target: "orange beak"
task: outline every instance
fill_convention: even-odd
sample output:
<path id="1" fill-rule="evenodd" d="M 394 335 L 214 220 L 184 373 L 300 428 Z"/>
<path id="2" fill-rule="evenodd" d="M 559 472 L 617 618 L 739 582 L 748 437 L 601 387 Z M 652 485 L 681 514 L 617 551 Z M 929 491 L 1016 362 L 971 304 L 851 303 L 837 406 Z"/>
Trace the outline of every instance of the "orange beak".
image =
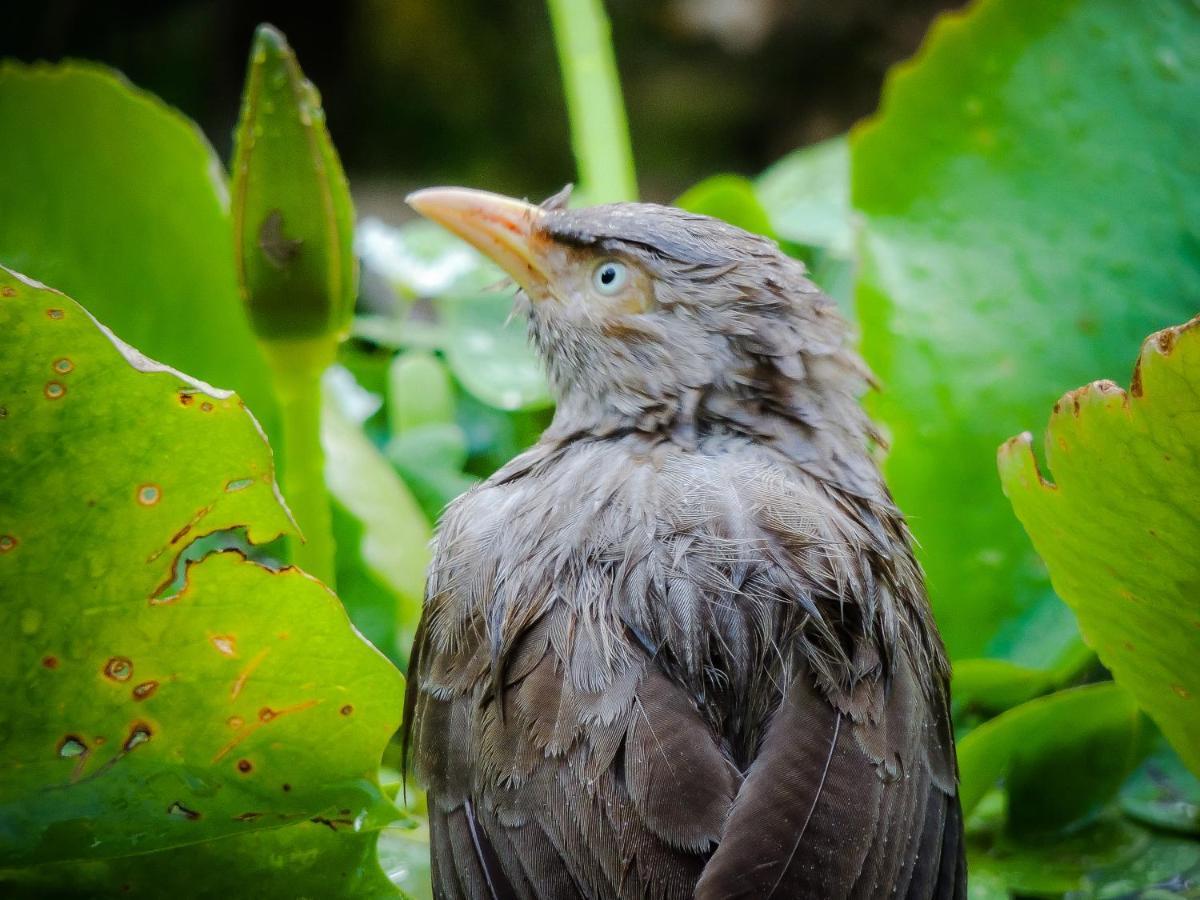
<path id="1" fill-rule="evenodd" d="M 539 207 L 527 202 L 488 192 L 461 188 L 442 187 L 419 190 L 409 195 L 405 201 L 417 212 L 442 226 L 474 246 L 502 268 L 532 296 L 544 293 L 549 279 L 545 257 L 538 246 L 543 242 L 538 233 L 538 224 L 545 212 Z"/>

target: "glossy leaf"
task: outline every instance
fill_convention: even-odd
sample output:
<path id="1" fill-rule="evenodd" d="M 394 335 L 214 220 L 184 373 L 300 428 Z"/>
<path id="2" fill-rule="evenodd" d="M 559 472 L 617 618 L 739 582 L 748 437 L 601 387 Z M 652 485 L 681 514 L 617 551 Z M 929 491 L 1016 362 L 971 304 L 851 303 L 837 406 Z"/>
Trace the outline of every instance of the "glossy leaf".
<path id="1" fill-rule="evenodd" d="M 768 168 L 757 180 L 756 195 L 768 215 L 774 231 L 787 240 L 810 246 L 825 248 L 841 258 L 849 258 L 854 248 L 850 202 L 850 163 L 848 143 L 846 137 L 838 137 L 794 151 Z"/>
<path id="2" fill-rule="evenodd" d="M 330 900 L 400 900 L 406 895 L 388 879 L 376 850 L 381 831 L 354 832 L 341 815 L 336 819 L 305 821 L 286 828 L 255 831 L 239 836 L 179 847 L 150 854 L 102 860 L 78 860 L 30 869 L 0 872 L 0 887 L 7 898 L 44 898 L 48 896 L 116 896 L 136 898 L 162 898 L 166 892 L 196 900 L 221 900 L 252 895 L 257 900 L 294 900 L 303 896 Z M 383 862 L 395 865 L 390 857 L 392 842 L 388 844 L 389 858 Z"/>
<path id="3" fill-rule="evenodd" d="M 396 229 L 374 222 L 358 242 L 366 265 L 387 278 L 401 298 L 434 295 L 434 322 L 413 319 L 405 309 L 393 320 L 375 318 L 356 322 L 355 333 L 390 347 L 443 351 L 454 378 L 482 403 L 507 411 L 546 409 L 553 404 L 543 369 L 526 337 L 524 321 L 512 318 L 511 294 L 498 288 L 506 282 L 502 273 L 459 240 L 447 234 L 437 235 L 427 227 L 431 223 L 412 223 Z"/>
<path id="4" fill-rule="evenodd" d="M 447 504 L 474 484 L 476 479 L 462 472 L 468 457 L 466 434 L 456 421 L 456 408 L 453 385 L 447 369 L 436 356 L 418 351 L 398 355 L 390 366 L 388 381 L 388 414 L 391 436 L 386 447 L 386 453 L 412 491 L 431 521 L 435 521 Z"/>
<path id="5" fill-rule="evenodd" d="M 100 327 L 78 304 L 59 293 L 0 269 L 0 510 L 0 631 L 18 636 L 0 660 L 0 682 L 8 700 L 0 709 L 0 867 L 138 854 L 304 821 L 316 816 L 365 826 L 394 813 L 374 777 L 383 747 L 398 724 L 402 678 L 350 628 L 338 600 L 322 585 L 297 569 L 275 570 L 228 549 L 232 530 L 259 546 L 293 529 L 275 490 L 270 449 L 237 396 L 197 382 L 142 356 Z"/>
<path id="6" fill-rule="evenodd" d="M 1066 690 L 1024 703 L 979 726 L 959 742 L 960 794 L 964 815 L 969 816 L 988 790 L 1002 777 L 1009 777 L 1009 819 L 1030 826 L 1040 823 L 1054 828 L 1086 815 L 1112 796 L 1139 760 L 1144 746 L 1140 714 L 1130 695 L 1111 683 Z"/>
<path id="7" fill-rule="evenodd" d="M 1067 394 L 1055 405 L 1046 436 L 1047 480 L 1039 473 L 1028 432 L 1007 442 L 998 454 L 1002 481 L 1015 511 L 1050 570 L 1054 586 L 1077 614 L 1085 638 L 1116 678 L 1148 712 L 1194 772 L 1200 773 L 1200 560 L 1200 523 L 1196 511 L 1200 506 L 1200 318 L 1186 325 L 1162 331 L 1145 340 L 1129 393 L 1110 382 L 1096 382 Z"/>
<path id="8" fill-rule="evenodd" d="M 508 411 L 545 409 L 553 403 L 542 365 L 529 346 L 524 320 L 512 318 L 510 299 L 496 294 L 470 298 L 454 298 L 443 301 L 439 308 L 447 327 L 448 335 L 445 350 L 448 366 L 465 389 L 489 406 Z"/>
<path id="9" fill-rule="evenodd" d="M 326 455 L 326 478 L 331 494 L 362 526 L 360 553 L 365 567 L 393 591 L 396 597 L 396 645 L 405 655 L 415 632 L 424 590 L 425 570 L 429 560 L 430 527 L 411 494 L 384 457 L 361 430 L 361 421 L 348 406 L 346 399 L 330 388 L 331 379 L 326 377 L 322 418 L 322 438 Z"/>
<path id="10" fill-rule="evenodd" d="M 674 205 L 693 212 L 718 218 L 751 232 L 768 236 L 775 236 L 772 224 L 756 193 L 753 182 L 741 176 L 725 174 L 712 176 L 695 185 L 674 201 Z"/>
<path id="11" fill-rule="evenodd" d="M 179 113 L 105 68 L 83 63 L 25 66 L 5 61 L 0 72 L 0 263 L 62 288 L 144 353 L 199 377 L 237 390 L 271 435 L 275 436 L 276 410 L 268 373 L 243 311 L 234 274 L 226 181 L 216 156 L 197 128 Z"/>
<path id="12" fill-rule="evenodd" d="M 879 114 L 851 136 L 853 206 L 865 219 L 856 299 L 865 354 L 886 388 L 871 404 L 890 432 L 889 483 L 917 533 L 941 630 L 955 658 L 997 653 L 991 642 L 1001 625 L 1049 595 L 1046 573 L 1008 511 L 992 472 L 994 447 L 1046 410 L 1062 386 L 1124 372 L 1128 347 L 1148 332 L 1191 316 L 1200 290 L 1200 266 L 1194 249 L 1200 212 L 1196 146 L 1200 141 L 1200 47 L 1194 6 L 1162 0 L 1134 4 L 1102 0 L 983 0 L 937 21 L 917 57 L 890 76 Z"/>
<path id="13" fill-rule="evenodd" d="M 1195 886 L 1200 878 L 1200 843 L 1148 831 L 1112 816 L 1092 826 L 1054 839 L 1029 842 L 1003 840 L 985 850 L 974 848 L 968 862 L 970 897 L 974 900 L 1007 900 L 1011 897 L 1032 898 L 1090 898 L 1158 900 L 1196 897 Z"/>
<path id="14" fill-rule="evenodd" d="M 1189 772 L 1166 742 L 1160 738 L 1157 746 L 1122 789 L 1120 797 L 1121 809 L 1129 817 L 1156 829 L 1200 838 L 1200 778 Z"/>

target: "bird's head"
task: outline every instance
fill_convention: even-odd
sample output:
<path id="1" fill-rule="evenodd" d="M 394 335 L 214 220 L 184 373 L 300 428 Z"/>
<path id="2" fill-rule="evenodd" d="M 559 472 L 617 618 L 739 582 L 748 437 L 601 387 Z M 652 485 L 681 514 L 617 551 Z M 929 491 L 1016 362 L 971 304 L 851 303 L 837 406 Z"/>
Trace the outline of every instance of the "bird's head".
<path id="1" fill-rule="evenodd" d="M 867 373 L 846 343 L 846 327 L 834 304 L 805 277 L 804 265 L 781 252 L 775 243 L 712 218 L 661 205 L 621 203 L 574 209 L 566 208 L 566 191 L 539 205 L 485 192 L 458 188 L 432 188 L 409 195 L 409 205 L 480 249 L 516 280 L 528 305 L 531 336 L 544 361 L 559 404 L 553 431 L 572 433 L 613 430 L 675 431 L 693 435 L 716 429 L 771 437 L 783 432 L 835 426 L 864 445 L 868 428 L 856 402 Z"/>

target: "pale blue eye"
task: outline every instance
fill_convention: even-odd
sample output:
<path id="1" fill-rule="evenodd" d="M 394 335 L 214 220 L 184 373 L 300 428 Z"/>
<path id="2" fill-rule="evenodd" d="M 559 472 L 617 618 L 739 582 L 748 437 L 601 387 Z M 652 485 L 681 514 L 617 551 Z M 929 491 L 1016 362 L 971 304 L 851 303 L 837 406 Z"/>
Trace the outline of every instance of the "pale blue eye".
<path id="1" fill-rule="evenodd" d="M 594 270 L 592 279 L 595 290 L 599 293 L 605 295 L 613 295 L 620 291 L 626 284 L 628 277 L 627 268 L 623 262 L 609 259 L 601 261 Z"/>

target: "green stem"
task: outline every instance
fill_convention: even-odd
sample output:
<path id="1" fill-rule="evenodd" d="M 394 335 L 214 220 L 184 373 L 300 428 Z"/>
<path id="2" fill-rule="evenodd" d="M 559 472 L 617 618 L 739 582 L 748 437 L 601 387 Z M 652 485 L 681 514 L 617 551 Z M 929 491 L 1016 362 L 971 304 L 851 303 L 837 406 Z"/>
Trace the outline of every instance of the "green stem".
<path id="1" fill-rule="evenodd" d="M 305 540 L 293 544 L 291 561 L 335 590 L 335 546 L 329 497 L 326 486 L 320 428 L 321 402 L 321 376 L 334 359 L 336 341 L 328 336 L 310 340 L 264 341 L 262 345 L 273 375 L 282 415 L 282 450 L 281 481 L 284 498 Z"/>
<path id="2" fill-rule="evenodd" d="M 637 199 L 637 187 L 629 132 L 612 45 L 609 24 L 601 0 L 547 0 L 562 73 L 572 136 L 572 143 L 583 195 L 591 202 L 610 202 Z"/>

